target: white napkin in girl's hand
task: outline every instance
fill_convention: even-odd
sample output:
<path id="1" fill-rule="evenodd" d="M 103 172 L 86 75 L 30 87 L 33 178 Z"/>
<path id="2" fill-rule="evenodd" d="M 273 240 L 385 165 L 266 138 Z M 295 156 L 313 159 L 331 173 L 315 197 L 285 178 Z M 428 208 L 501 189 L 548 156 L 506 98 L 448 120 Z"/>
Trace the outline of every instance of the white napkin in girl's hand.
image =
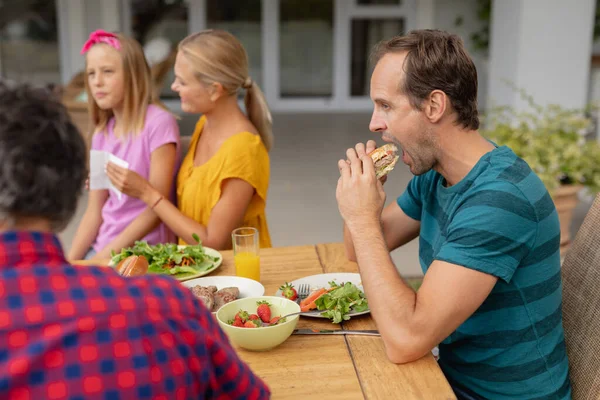
<path id="1" fill-rule="evenodd" d="M 107 189 L 114 191 L 120 201 L 122 194 L 112 183 L 105 172 L 105 166 L 109 161 L 121 167 L 125 168 L 129 168 L 129 163 L 110 153 L 105 151 L 91 150 L 90 153 L 90 176 L 89 184 L 90 190 Z"/>

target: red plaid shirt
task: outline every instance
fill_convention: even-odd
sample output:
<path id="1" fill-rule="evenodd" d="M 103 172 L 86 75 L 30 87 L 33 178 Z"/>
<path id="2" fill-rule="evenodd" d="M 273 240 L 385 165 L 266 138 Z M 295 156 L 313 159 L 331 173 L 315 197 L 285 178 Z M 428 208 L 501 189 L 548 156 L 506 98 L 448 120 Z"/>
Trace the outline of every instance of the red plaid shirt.
<path id="1" fill-rule="evenodd" d="M 0 399 L 192 399 L 209 398 L 232 399 L 269 399 L 269 389 L 238 357 L 209 311 L 190 292 L 170 277 L 150 276 L 125 279 L 109 268 L 72 266 L 66 262 L 58 239 L 52 234 L 25 232 L 0 233 Z"/>

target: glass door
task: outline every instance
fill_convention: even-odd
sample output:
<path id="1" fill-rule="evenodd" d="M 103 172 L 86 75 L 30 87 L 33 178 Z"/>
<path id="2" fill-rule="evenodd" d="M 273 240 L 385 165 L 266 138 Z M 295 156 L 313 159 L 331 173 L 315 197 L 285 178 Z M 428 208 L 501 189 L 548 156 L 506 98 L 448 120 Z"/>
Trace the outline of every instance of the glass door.
<path id="1" fill-rule="evenodd" d="M 246 0 L 242 2 L 235 0 L 126 0 L 142 7 L 161 9 L 145 31 L 161 32 L 173 42 L 180 40 L 187 33 L 209 28 L 225 29 L 234 34 L 246 48 L 250 62 L 250 76 L 261 86 L 273 111 L 369 111 L 373 107 L 369 97 L 369 85 L 372 68 L 368 62 L 372 47 L 380 40 L 404 33 L 416 26 L 417 0 Z M 170 90 L 166 84 L 162 95 L 169 95 Z M 133 24 L 137 17 L 133 15 L 129 19 Z"/>
<path id="2" fill-rule="evenodd" d="M 374 45 L 380 40 L 404 33 L 414 25 L 416 14 L 416 0 L 262 0 L 265 13 L 263 17 L 265 69 L 274 72 L 265 76 L 265 85 L 268 100 L 273 110 L 282 111 L 368 111 L 373 107 L 369 97 L 369 85 L 372 68 L 369 64 L 369 56 Z"/>
<path id="3" fill-rule="evenodd" d="M 340 50 L 338 54 L 338 70 L 341 88 L 339 101 L 343 108 L 362 110 L 372 110 L 372 104 L 370 97 L 370 80 L 374 65 L 370 65 L 370 55 L 374 47 L 379 41 L 403 34 L 414 28 L 416 16 L 416 0 L 350 0 L 339 7 L 340 18 L 344 21 L 344 34 L 339 36 L 336 44 L 340 46 Z"/>
<path id="4" fill-rule="evenodd" d="M 251 78 L 263 89 L 262 47 L 263 49 L 261 24 L 262 18 L 262 4 L 261 0 L 245 0 L 242 5 L 239 1 L 233 0 L 205 0 L 206 18 L 206 28 L 211 29 L 221 29 L 229 32 L 238 38 L 244 47 L 247 53 L 249 61 L 249 73 Z"/>
<path id="5" fill-rule="evenodd" d="M 0 3 L 0 76 L 18 82 L 26 82 L 36 85 L 52 85 L 61 83 L 60 59 L 59 55 L 57 9 L 56 1 L 16 1 Z"/>
<path id="6" fill-rule="evenodd" d="M 333 86 L 332 82 L 333 72 L 333 30 L 334 26 L 333 15 L 333 0 L 280 0 L 279 19 L 279 94 L 282 99 L 307 98 L 331 98 L 333 94 Z"/>
<path id="7" fill-rule="evenodd" d="M 177 46 L 180 41 L 187 36 L 190 30 L 189 23 L 189 11 L 188 2 L 183 0 L 128 0 L 127 9 L 125 15 L 125 30 L 142 45 L 151 68 L 154 81 L 159 88 L 160 97 L 164 100 L 173 100 L 178 99 L 177 94 L 171 90 L 171 84 L 174 80 L 174 74 L 173 69 Z"/>

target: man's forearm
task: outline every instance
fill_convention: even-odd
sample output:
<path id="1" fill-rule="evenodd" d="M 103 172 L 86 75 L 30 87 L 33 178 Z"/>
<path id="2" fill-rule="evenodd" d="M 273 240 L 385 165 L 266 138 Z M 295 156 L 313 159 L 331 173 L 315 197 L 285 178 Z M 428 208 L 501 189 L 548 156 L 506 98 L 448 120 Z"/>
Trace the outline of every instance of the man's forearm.
<path id="1" fill-rule="evenodd" d="M 343 237 L 345 250 L 348 260 L 353 261 L 357 261 L 353 243 L 352 236 L 345 223 L 343 225 Z"/>
<path id="2" fill-rule="evenodd" d="M 414 351 L 421 352 L 414 347 L 418 329 L 415 325 L 414 315 L 416 304 L 416 294 L 413 289 L 406 285 L 398 273 L 392 261 L 384 239 L 381 227 L 377 222 L 349 227 L 348 231 L 351 235 L 361 277 L 372 315 L 376 322 L 385 344 L 388 357 L 394 362 L 405 362 L 421 357 Z"/>

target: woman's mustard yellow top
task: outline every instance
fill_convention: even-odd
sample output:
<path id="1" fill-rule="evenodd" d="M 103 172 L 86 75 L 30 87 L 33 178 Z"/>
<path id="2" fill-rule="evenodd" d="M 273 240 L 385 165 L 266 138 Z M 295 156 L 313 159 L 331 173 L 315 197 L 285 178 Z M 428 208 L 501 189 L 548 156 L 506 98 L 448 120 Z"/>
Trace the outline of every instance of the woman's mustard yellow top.
<path id="1" fill-rule="evenodd" d="M 234 178 L 243 179 L 256 190 L 244 217 L 243 226 L 258 228 L 260 241 L 260 247 L 271 247 L 271 241 L 268 229 L 265 212 L 266 200 L 269 183 L 270 171 L 269 155 L 259 136 L 248 132 L 240 132 L 226 139 L 215 155 L 205 163 L 199 166 L 194 166 L 194 158 L 196 147 L 202 132 L 205 120 L 203 115 L 196 125 L 187 154 L 183 160 L 177 179 L 177 188 L 178 208 L 184 214 L 207 227 L 212 209 L 220 199 L 223 180 Z M 180 239 L 180 244 L 186 244 Z"/>

